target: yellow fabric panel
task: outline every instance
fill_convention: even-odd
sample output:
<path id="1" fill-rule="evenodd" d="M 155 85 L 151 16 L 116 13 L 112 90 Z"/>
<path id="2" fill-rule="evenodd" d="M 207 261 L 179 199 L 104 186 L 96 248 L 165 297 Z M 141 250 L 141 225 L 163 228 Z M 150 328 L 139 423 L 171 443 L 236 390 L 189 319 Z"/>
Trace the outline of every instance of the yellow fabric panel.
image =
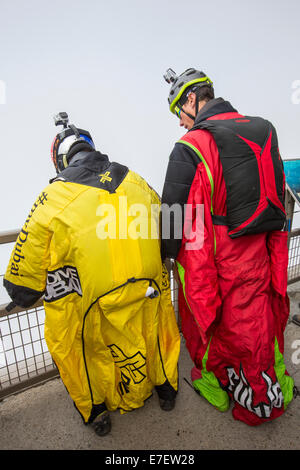
<path id="1" fill-rule="evenodd" d="M 16 285 L 24 286 L 39 291 L 43 292 L 46 284 L 47 271 L 53 264 L 54 252 L 50 249 L 50 244 L 52 240 L 53 233 L 50 226 L 52 219 L 77 197 L 82 191 L 86 191 L 87 187 L 76 185 L 62 187 L 61 185 L 54 184 L 46 187 L 43 192 L 39 195 L 32 207 L 22 228 L 11 255 L 9 263 L 5 274 L 5 278 Z M 60 247 L 57 251 L 62 255 Z"/>
<path id="2" fill-rule="evenodd" d="M 158 222 L 151 210 L 151 204 L 159 205 L 159 198 L 143 179 L 133 172 L 129 172 L 115 193 L 111 194 L 101 189 L 74 183 L 58 181 L 43 190 L 45 198 L 39 197 L 24 227 L 28 234 L 20 249 L 23 257 L 18 264 L 17 275 L 11 273 L 15 247 L 5 277 L 11 283 L 44 292 L 48 278 L 45 307 L 45 339 L 65 385 L 84 421 L 88 423 L 94 405 L 105 403 L 109 410 L 120 408 L 121 412 L 140 407 L 151 394 L 154 386 L 163 384 L 167 379 L 177 391 L 177 366 L 180 340 L 169 289 L 162 271 L 158 233 Z M 145 297 L 150 282 L 146 279 L 152 279 L 152 287 L 160 291 L 161 295 L 152 299 Z M 126 230 L 133 232 L 134 228 L 141 235 L 137 238 L 125 238 Z M 110 218 L 102 211 L 105 204 L 117 217 Z M 116 237 L 98 237 L 107 231 L 116 230 Z M 134 277 L 136 282 L 127 282 Z M 128 210 L 124 212 L 125 201 Z M 157 236 L 151 238 L 154 232 Z"/>
<path id="3" fill-rule="evenodd" d="M 152 345 L 156 340 L 155 334 L 157 330 L 157 323 L 156 316 L 158 300 L 144 297 L 150 282 L 144 281 L 138 281 L 134 283 L 130 283 L 100 299 L 99 303 L 102 313 L 103 328 L 102 332 L 104 340 L 111 353 L 111 357 L 115 365 L 116 375 L 116 388 L 121 398 L 119 406 L 122 410 L 129 411 L 143 405 L 145 399 L 151 395 L 154 384 L 150 380 L 148 370 L 148 358 L 151 358 L 152 367 L 157 367 L 157 357 L 152 355 Z"/>

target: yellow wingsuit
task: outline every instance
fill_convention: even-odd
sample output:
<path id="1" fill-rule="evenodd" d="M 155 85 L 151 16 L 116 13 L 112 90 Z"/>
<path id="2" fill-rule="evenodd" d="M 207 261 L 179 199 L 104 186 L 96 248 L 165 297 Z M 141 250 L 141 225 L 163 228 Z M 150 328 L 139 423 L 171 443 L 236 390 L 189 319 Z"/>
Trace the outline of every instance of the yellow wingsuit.
<path id="1" fill-rule="evenodd" d="M 5 275 L 4 284 L 14 302 L 24 307 L 29 307 L 44 293 L 45 319 L 45 338 L 50 352 L 59 370 L 62 379 L 85 423 L 90 423 L 101 411 L 120 409 L 121 413 L 143 406 L 155 386 L 161 386 L 162 394 L 166 384 L 177 391 L 178 382 L 177 367 L 180 345 L 180 339 L 171 299 L 168 274 L 160 259 L 160 244 L 153 209 L 158 207 L 160 203 L 158 196 L 139 175 L 112 162 L 100 174 L 98 167 L 93 167 L 93 183 L 84 177 L 72 177 L 72 168 L 67 176 L 59 178 L 47 186 L 37 199 L 18 237 Z M 105 188 L 114 184 L 114 178 L 120 179 L 110 191 Z M 88 168 L 84 170 L 90 176 L 92 169 Z"/>

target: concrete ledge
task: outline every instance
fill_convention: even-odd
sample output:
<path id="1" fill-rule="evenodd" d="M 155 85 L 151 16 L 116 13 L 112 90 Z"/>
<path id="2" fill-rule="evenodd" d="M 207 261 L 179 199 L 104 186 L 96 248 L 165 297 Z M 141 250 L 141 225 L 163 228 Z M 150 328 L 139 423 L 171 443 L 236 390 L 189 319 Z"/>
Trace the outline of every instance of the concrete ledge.
<path id="1" fill-rule="evenodd" d="M 124 415 L 117 412 L 111 413 L 112 423 L 112 433 L 102 438 L 97 437 L 92 429 L 84 424 L 61 380 L 57 378 L 13 396 L 7 398 L 0 402 L 0 450 L 7 450 L 117 450 L 246 450 L 299 450 L 300 395 L 289 405 L 284 415 L 270 423 L 266 423 L 258 427 L 250 427 L 233 419 L 231 411 L 221 413 L 193 391 L 184 379 L 190 380 L 191 361 L 182 338 L 181 352 L 179 364 L 179 391 L 175 409 L 170 412 L 164 412 L 160 409 L 156 393 L 145 403 L 144 407 Z M 300 285 L 296 284 L 288 288 L 291 305 L 291 314 L 285 333 L 285 361 L 287 369 L 300 391 L 300 327 L 291 322 L 292 314 L 300 312 Z"/>
<path id="2" fill-rule="evenodd" d="M 272 422 L 256 427 L 250 427 L 243 423 L 234 420 L 230 410 L 224 414 L 218 411 L 193 391 L 184 379 L 190 380 L 190 371 L 192 364 L 182 338 L 182 347 L 179 368 L 179 384 L 180 388 L 175 409 L 170 412 L 164 412 L 160 409 L 156 393 L 145 403 L 144 407 L 124 415 L 117 412 L 111 413 L 112 421 L 112 433 L 102 438 L 97 437 L 91 427 L 84 425 L 60 379 L 54 379 L 44 384 L 7 398 L 0 403 L 0 449 L 53 450 L 170 450 L 183 449 L 205 450 L 242 449 L 246 450 L 263 449 L 300 449 L 299 434 L 300 410 L 300 396 L 292 402 L 283 416 Z M 291 363 L 293 341 L 300 338 L 300 328 L 289 322 L 286 331 L 286 364 L 297 385 L 300 386 L 300 366 Z"/>

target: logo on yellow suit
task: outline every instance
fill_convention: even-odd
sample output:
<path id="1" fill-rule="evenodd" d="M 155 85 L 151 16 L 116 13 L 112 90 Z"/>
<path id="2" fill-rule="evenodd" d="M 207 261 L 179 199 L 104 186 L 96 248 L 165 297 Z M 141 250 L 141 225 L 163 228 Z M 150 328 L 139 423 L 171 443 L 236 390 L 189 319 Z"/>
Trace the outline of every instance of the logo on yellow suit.
<path id="1" fill-rule="evenodd" d="M 139 384 L 146 378 L 145 369 L 146 365 L 146 361 L 144 357 L 139 350 L 135 355 L 129 357 L 125 355 L 123 351 L 115 344 L 112 344 L 107 347 L 109 347 L 113 358 L 116 364 L 119 368 L 121 372 L 121 381 L 119 384 L 120 391 L 123 396 L 125 393 L 129 393 L 129 388 L 131 381 L 135 384 Z"/>
<path id="2" fill-rule="evenodd" d="M 110 173 L 109 171 L 108 171 L 103 174 L 98 175 L 101 177 L 100 180 L 101 183 L 105 183 L 106 181 L 110 182 L 113 180 L 111 179 L 113 178 L 109 177 Z"/>

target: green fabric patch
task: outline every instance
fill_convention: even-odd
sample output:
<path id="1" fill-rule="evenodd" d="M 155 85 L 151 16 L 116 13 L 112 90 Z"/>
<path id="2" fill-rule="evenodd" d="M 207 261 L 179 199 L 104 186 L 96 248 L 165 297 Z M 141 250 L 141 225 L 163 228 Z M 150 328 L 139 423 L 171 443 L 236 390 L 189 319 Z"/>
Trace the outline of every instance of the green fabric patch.
<path id="1" fill-rule="evenodd" d="M 275 362 L 274 369 L 283 394 L 284 400 L 284 410 L 293 399 L 293 394 L 294 380 L 290 376 L 285 374 L 285 370 L 286 370 L 284 362 L 284 358 L 279 349 L 277 338 L 275 336 L 275 343 L 274 347 L 275 357 Z"/>
<path id="2" fill-rule="evenodd" d="M 182 285 L 184 295 L 185 299 L 186 302 L 191 312 L 191 309 L 188 302 L 186 297 L 185 284 L 185 270 L 181 264 L 177 261 L 176 261 L 178 272 Z"/>
<path id="3" fill-rule="evenodd" d="M 218 380 L 215 375 L 212 371 L 207 371 L 206 366 L 210 344 L 210 341 L 208 347 L 202 360 L 202 371 L 201 369 L 202 378 L 193 381 L 193 386 L 197 392 L 211 403 L 215 407 L 220 411 L 224 412 L 228 410 L 230 405 L 228 394 L 221 388 Z"/>

